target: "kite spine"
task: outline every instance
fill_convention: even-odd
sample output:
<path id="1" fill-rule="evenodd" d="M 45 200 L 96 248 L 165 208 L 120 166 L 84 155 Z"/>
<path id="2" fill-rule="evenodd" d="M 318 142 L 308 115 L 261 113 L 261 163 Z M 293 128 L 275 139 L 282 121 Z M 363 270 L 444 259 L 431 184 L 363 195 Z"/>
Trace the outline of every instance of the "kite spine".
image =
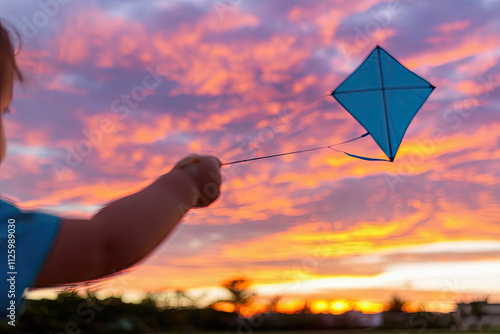
<path id="1" fill-rule="evenodd" d="M 380 56 L 380 47 L 377 47 L 378 62 L 380 74 L 381 84 L 381 86 L 383 101 L 385 116 L 387 134 L 388 142 L 390 157 L 389 157 L 391 162 L 394 160 L 390 135 L 389 130 L 389 121 L 388 117 L 386 100 L 385 91 L 385 87 L 383 74 Z"/>

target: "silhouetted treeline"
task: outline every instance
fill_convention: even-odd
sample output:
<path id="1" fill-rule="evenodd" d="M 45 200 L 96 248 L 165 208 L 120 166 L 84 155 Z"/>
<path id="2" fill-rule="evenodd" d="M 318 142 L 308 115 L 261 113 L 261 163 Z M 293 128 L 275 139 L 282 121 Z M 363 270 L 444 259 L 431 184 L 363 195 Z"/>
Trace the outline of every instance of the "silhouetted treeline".
<path id="1" fill-rule="evenodd" d="M 120 298 L 110 298 L 102 300 L 95 298 L 84 298 L 76 294 L 62 294 L 55 300 L 26 300 L 26 308 L 19 322 L 14 328 L 2 323 L 0 328 L 0 332 L 25 333 L 80 333 L 107 333 L 172 331 L 179 332 L 202 330 L 229 330 L 237 326 L 239 315 L 230 313 L 219 312 L 211 308 L 199 309 L 160 309 L 150 301 L 146 300 L 139 304 L 127 303 L 122 302 Z"/>
<path id="2" fill-rule="evenodd" d="M 266 313 L 247 319 L 240 317 L 237 312 L 230 313 L 218 311 L 211 308 L 161 308 L 150 298 L 146 298 L 141 304 L 124 303 L 120 298 L 114 297 L 101 300 L 92 295 L 84 297 L 74 292 L 64 292 L 55 300 L 26 300 L 26 310 L 15 328 L 1 324 L 0 332 L 37 333 L 97 333 L 184 332 L 213 331 L 235 333 L 248 333 L 260 331 L 289 330 L 317 330 L 369 328 L 369 325 L 355 321 L 361 312 L 350 311 L 340 315 L 324 314 L 312 314 L 305 312 L 294 314 Z M 383 328 L 423 329 L 432 328 L 449 328 L 453 325 L 451 315 L 438 315 L 424 312 L 416 313 L 394 312 L 385 312 L 382 316 L 384 320 Z"/>
<path id="3" fill-rule="evenodd" d="M 181 290 L 177 290 L 174 294 L 149 294 L 139 303 L 124 303 L 120 297 L 99 299 L 89 290 L 84 297 L 73 290 L 62 291 L 55 300 L 26 300 L 25 309 L 15 328 L 0 322 L 0 333 L 71 333 L 75 334 L 98 333 L 204 332 L 247 333 L 263 331 L 358 329 L 376 328 L 383 329 L 416 329 L 420 331 L 431 328 L 436 329 L 448 329 L 456 327 L 455 318 L 450 314 L 444 314 L 425 312 L 409 313 L 405 312 L 407 301 L 394 295 L 388 305 L 387 312 L 376 314 L 364 314 L 358 311 L 348 311 L 341 315 L 325 314 L 312 314 L 308 304 L 294 314 L 277 313 L 277 303 L 281 300 L 280 296 L 272 297 L 265 313 L 256 315 L 251 318 L 243 318 L 241 310 L 247 306 L 251 306 L 256 295 L 251 291 L 249 282 L 244 277 L 223 282 L 222 286 L 228 290 L 230 298 L 219 302 L 232 304 L 235 311 L 231 313 L 218 311 L 211 307 L 200 308 L 198 302 Z"/>

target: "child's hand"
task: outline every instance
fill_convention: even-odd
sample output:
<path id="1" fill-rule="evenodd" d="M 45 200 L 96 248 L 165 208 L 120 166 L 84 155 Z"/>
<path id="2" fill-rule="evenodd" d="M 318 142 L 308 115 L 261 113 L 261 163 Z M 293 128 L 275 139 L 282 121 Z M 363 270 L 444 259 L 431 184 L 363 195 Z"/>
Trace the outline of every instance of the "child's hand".
<path id="1" fill-rule="evenodd" d="M 174 167 L 174 169 L 181 169 L 188 173 L 192 178 L 197 188 L 195 191 L 197 194 L 197 198 L 195 207 L 205 207 L 209 205 L 218 198 L 220 193 L 221 177 L 220 171 L 221 163 L 218 158 L 210 156 L 205 156 L 191 155 L 178 162 Z"/>

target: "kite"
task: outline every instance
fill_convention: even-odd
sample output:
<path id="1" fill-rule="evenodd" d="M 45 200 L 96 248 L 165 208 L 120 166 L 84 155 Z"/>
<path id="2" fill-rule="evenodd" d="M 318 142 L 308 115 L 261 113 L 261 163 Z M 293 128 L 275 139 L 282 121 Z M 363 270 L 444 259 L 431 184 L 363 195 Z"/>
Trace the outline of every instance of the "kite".
<path id="1" fill-rule="evenodd" d="M 393 162 L 408 127 L 414 117 L 435 88 L 427 81 L 405 67 L 380 46 L 376 47 L 354 72 L 341 83 L 330 95 L 363 126 L 367 133 L 355 138 L 344 141 L 336 144 L 297 151 L 235 161 L 222 164 L 227 165 L 238 163 L 329 148 L 338 151 L 332 147 L 363 138 L 370 135 L 390 160 L 363 157 L 340 151 L 352 157 L 372 161 L 384 161 Z"/>

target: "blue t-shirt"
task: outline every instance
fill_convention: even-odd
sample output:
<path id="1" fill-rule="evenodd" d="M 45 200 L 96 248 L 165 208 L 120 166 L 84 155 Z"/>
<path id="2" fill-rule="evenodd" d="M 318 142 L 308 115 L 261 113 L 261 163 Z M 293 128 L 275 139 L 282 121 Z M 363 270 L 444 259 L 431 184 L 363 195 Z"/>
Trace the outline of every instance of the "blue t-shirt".
<path id="1" fill-rule="evenodd" d="M 25 288 L 32 286 L 36 279 L 47 257 L 58 231 L 61 219 L 57 217 L 37 212 L 25 212 L 21 211 L 13 205 L 0 199 L 0 316 L 3 320 L 12 324 L 18 321 L 22 312 L 22 298 Z"/>

